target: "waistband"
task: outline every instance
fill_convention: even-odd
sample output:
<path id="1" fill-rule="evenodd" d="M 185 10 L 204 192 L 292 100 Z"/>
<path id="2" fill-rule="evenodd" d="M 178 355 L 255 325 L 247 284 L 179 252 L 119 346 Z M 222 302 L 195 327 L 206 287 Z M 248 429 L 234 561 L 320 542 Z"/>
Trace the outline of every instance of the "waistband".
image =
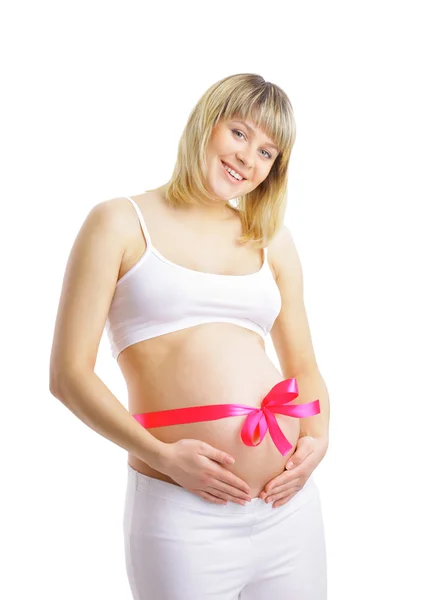
<path id="1" fill-rule="evenodd" d="M 273 508 L 272 503 L 267 503 L 259 497 L 254 498 L 248 502 L 243 506 L 230 501 L 223 505 L 213 503 L 204 499 L 180 486 L 145 475 L 136 470 L 127 463 L 128 477 L 132 481 L 133 489 L 143 491 L 153 496 L 159 497 L 200 512 L 211 514 L 222 514 L 245 515 L 258 513 L 259 514 L 271 514 L 271 511 L 278 511 L 286 507 L 299 495 L 306 495 L 306 491 L 316 486 L 312 474 L 303 487 L 291 500 L 281 507 Z"/>

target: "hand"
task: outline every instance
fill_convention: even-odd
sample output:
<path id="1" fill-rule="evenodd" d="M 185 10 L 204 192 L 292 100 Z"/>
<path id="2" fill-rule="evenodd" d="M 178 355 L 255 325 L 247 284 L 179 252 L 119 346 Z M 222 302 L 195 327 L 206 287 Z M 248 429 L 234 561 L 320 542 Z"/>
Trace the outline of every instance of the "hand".
<path id="1" fill-rule="evenodd" d="M 232 463 L 228 454 L 211 446 L 204 442 L 192 439 L 182 439 L 173 443 L 166 443 L 159 456 L 159 464 L 153 467 L 166 474 L 186 489 L 208 501 L 217 504 L 226 504 L 227 500 L 243 505 L 245 500 L 251 500 L 249 486 L 242 480 L 231 472 L 223 465 Z"/>
<path id="2" fill-rule="evenodd" d="M 291 499 L 305 484 L 314 470 L 321 461 L 325 455 L 328 447 L 328 442 L 326 438 L 318 438 L 310 436 L 304 436 L 298 439 L 297 445 L 295 451 L 288 459 L 285 471 L 268 482 L 259 496 L 262 499 L 266 499 L 267 502 L 273 502 L 273 509 L 283 505 Z M 292 461 L 294 466 L 289 466 Z"/>

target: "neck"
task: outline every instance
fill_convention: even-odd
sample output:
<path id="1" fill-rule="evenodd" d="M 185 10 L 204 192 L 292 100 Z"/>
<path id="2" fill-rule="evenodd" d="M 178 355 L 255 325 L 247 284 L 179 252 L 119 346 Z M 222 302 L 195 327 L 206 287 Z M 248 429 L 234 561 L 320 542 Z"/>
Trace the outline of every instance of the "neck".
<path id="1" fill-rule="evenodd" d="M 214 200 L 209 203 L 196 202 L 195 204 L 188 204 L 180 207 L 178 210 L 192 218 L 193 218 L 203 221 L 225 221 L 237 218 L 237 211 L 230 206 L 227 201 L 219 199 L 220 200 Z M 163 193 L 163 186 L 158 189 L 165 203 L 165 197 Z"/>
<path id="2" fill-rule="evenodd" d="M 236 211 L 227 204 L 227 203 L 219 201 L 220 202 L 213 202 L 213 206 L 201 205 L 192 205 L 184 206 L 183 209 L 186 214 L 190 215 L 202 220 L 221 221 L 230 220 L 236 217 Z"/>

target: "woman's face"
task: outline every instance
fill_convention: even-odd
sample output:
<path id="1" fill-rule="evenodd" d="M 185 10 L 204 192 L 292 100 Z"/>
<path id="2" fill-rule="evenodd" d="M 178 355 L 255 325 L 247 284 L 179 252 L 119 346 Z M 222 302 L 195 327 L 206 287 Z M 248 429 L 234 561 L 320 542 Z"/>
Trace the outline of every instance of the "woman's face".
<path id="1" fill-rule="evenodd" d="M 243 121 L 240 117 L 220 122 L 214 127 L 208 144 L 206 157 L 207 161 L 205 176 L 213 193 L 220 198 L 228 200 L 250 192 L 266 179 L 279 152 L 273 141 L 268 138 L 250 119 Z M 239 181 L 226 171 L 225 163 L 244 178 Z"/>

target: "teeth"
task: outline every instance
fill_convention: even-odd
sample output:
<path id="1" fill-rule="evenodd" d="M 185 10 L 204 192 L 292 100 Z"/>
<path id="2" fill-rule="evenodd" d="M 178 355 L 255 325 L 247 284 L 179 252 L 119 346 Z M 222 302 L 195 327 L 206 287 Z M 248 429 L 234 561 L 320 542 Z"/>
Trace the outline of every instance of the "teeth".
<path id="1" fill-rule="evenodd" d="M 238 180 L 242 180 L 243 178 L 232 169 L 228 167 L 228 166 L 224 164 L 225 169 L 230 173 Z"/>

